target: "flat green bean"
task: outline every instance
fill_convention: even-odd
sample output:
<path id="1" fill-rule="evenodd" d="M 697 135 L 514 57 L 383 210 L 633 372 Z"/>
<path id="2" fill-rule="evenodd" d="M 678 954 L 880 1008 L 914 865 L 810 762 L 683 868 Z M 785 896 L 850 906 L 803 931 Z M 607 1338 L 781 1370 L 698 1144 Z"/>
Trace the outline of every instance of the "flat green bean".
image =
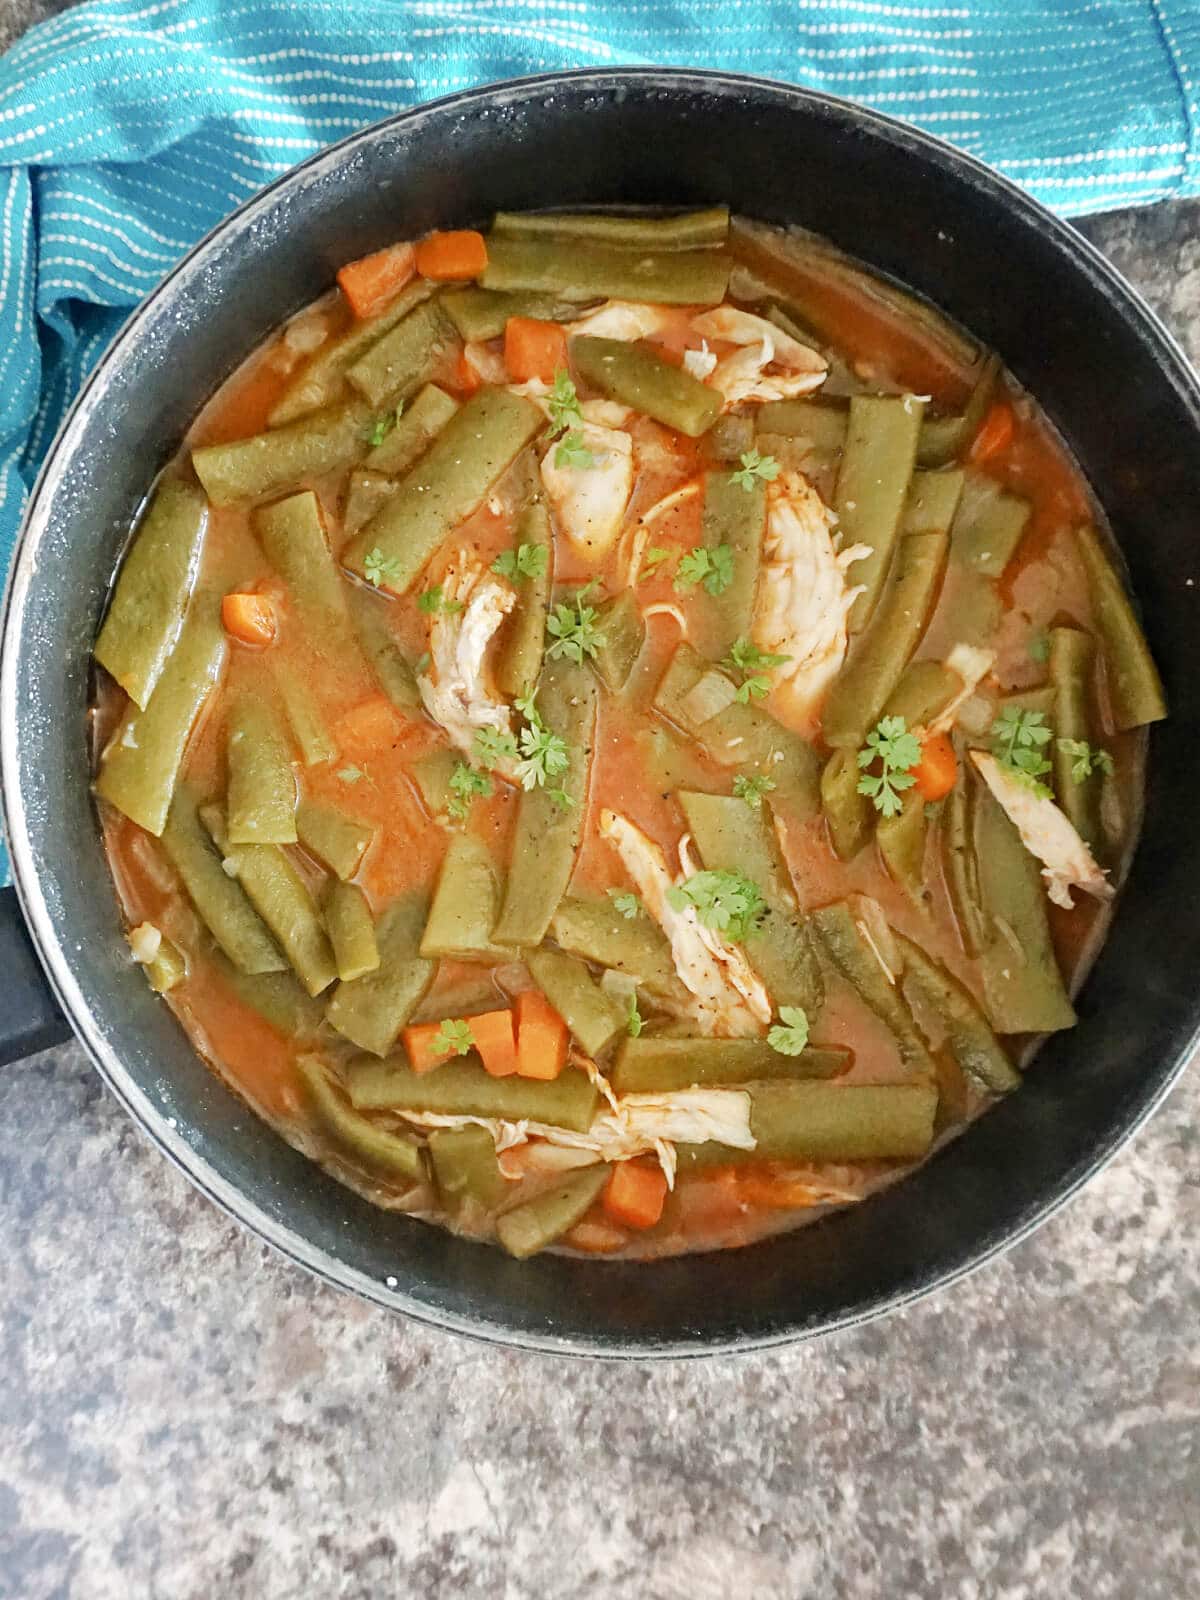
<path id="1" fill-rule="evenodd" d="M 226 723 L 226 744 L 228 780 L 226 823 L 229 838 L 233 844 L 287 844 L 296 842 L 296 782 L 284 729 L 272 706 L 245 693 L 236 700 Z"/>
<path id="2" fill-rule="evenodd" d="M 152 990 L 159 994 L 167 993 L 187 977 L 187 963 L 183 952 L 164 934 L 160 933 L 159 944 L 153 955 L 147 959 L 138 961 Z"/>
<path id="3" fill-rule="evenodd" d="M 431 986 L 436 972 L 436 963 L 420 958 L 419 943 L 426 916 L 426 902 L 422 896 L 410 895 L 401 897 L 383 913 L 375 930 L 380 958 L 379 966 L 372 972 L 350 982 L 340 982 L 325 1006 L 325 1016 L 336 1031 L 366 1052 L 385 1057 Z"/>
<path id="4" fill-rule="evenodd" d="M 493 223 L 493 236 L 500 238 L 532 238 L 556 241 L 580 239 L 632 250 L 681 250 L 723 245 L 727 241 L 729 230 L 729 211 L 727 206 L 716 206 L 703 210 L 668 216 L 621 216 L 603 212 L 585 213 L 497 213 Z"/>
<path id="5" fill-rule="evenodd" d="M 307 635 L 308 646 L 316 651 L 352 650 L 352 629 L 344 584 L 327 543 L 320 505 L 313 491 L 303 491 L 254 512 L 254 529 L 272 566 L 287 586 L 290 604 L 294 608 Z"/>
<path id="6" fill-rule="evenodd" d="M 531 400 L 502 389 L 484 388 L 464 404 L 433 441 L 429 449 L 402 481 L 397 492 L 352 541 L 342 556 L 346 567 L 364 577 L 366 555 L 377 550 L 387 574 L 383 585 L 395 593 L 407 592 L 448 534 L 478 507 L 494 483 L 544 425 L 543 413 Z"/>
<path id="7" fill-rule="evenodd" d="M 486 1211 L 494 1210 L 512 1187 L 501 1170 L 492 1133 L 477 1124 L 458 1128 L 432 1129 L 428 1140 L 430 1158 L 439 1195 L 444 1205 L 454 1214 L 461 1215 L 470 1205 Z"/>
<path id="8" fill-rule="evenodd" d="M 524 577 L 516 587 L 516 601 L 501 642 L 496 662 L 496 683 L 501 693 L 510 698 L 525 694 L 537 681 L 543 661 L 547 618 L 553 586 L 553 538 L 549 513 L 541 496 L 535 461 L 531 460 L 513 470 L 525 472 L 523 503 L 515 531 L 515 546 L 530 545 L 546 552 L 544 572 Z"/>
<path id="9" fill-rule="evenodd" d="M 705 436 L 704 445 L 708 457 L 714 461 L 733 464 L 738 463 L 742 454 L 747 452 L 754 446 L 755 438 L 754 422 L 751 417 L 735 413 L 725 413 L 716 420 Z"/>
<path id="10" fill-rule="evenodd" d="M 560 903 L 550 923 L 550 933 L 563 950 L 582 959 L 626 974 L 652 995 L 683 1003 L 688 996 L 676 973 L 668 940 L 657 924 L 642 909 L 632 918 L 625 917 L 610 897 L 599 898 L 566 896 Z"/>
<path id="11" fill-rule="evenodd" d="M 1098 736 L 1091 709 L 1091 687 L 1095 664 L 1095 645 L 1092 636 L 1074 628 L 1058 627 L 1050 631 L 1048 669 L 1054 692 L 1054 709 L 1051 721 L 1056 735 L 1052 755 L 1054 786 L 1059 805 L 1094 853 L 1102 849 L 1105 841 L 1100 818 L 1103 777 L 1095 770 L 1077 782 L 1072 771 L 1077 759 L 1061 746 L 1064 740 L 1097 744 Z"/>
<path id="12" fill-rule="evenodd" d="M 219 680 L 227 655 L 227 641 L 220 622 L 220 608 L 216 595 L 201 590 L 193 596 L 181 634 L 144 710 L 131 703 L 103 754 L 95 786 L 97 794 L 156 837 L 162 834 L 189 738 Z"/>
<path id="13" fill-rule="evenodd" d="M 640 608 L 631 590 L 625 590 L 598 608 L 599 615 L 597 624 L 600 634 L 592 664 L 602 683 L 612 694 L 619 694 L 625 689 L 645 641 L 646 629 Z"/>
<path id="14" fill-rule="evenodd" d="M 445 351 L 453 335 L 437 301 L 432 299 L 421 303 L 371 346 L 345 370 L 349 382 L 375 412 L 408 398 L 427 381 L 436 363 Z"/>
<path id="15" fill-rule="evenodd" d="M 305 798 L 299 802 L 295 817 L 299 842 L 309 854 L 345 881 L 355 876 L 376 833 L 373 825 L 354 818 L 339 807 Z"/>
<path id="16" fill-rule="evenodd" d="M 902 718 L 909 729 L 924 728 L 943 712 L 963 686 L 961 678 L 943 662 L 926 659 L 909 663 L 883 706 L 882 716 Z"/>
<path id="17" fill-rule="evenodd" d="M 395 424 L 378 445 L 370 450 L 365 463 L 366 469 L 397 478 L 410 469 L 459 409 L 459 403 L 435 384 L 426 384 L 413 398 L 403 410 Z"/>
<path id="18" fill-rule="evenodd" d="M 364 469 L 358 469 L 350 473 L 342 519 L 343 530 L 348 537 L 360 531 L 395 493 L 398 486 L 393 479 L 380 473 Z"/>
<path id="19" fill-rule="evenodd" d="M 413 761 L 409 770 L 426 808 L 432 816 L 441 820 L 447 820 L 447 811 L 453 792 L 450 787 L 450 780 L 459 763 L 456 751 L 446 748 L 438 748 Z"/>
<path id="20" fill-rule="evenodd" d="M 942 814 L 943 864 L 946 884 L 964 950 L 971 959 L 977 958 L 986 939 L 986 927 L 980 892 L 978 872 L 972 842 L 973 835 L 974 785 L 961 773 L 958 782 L 947 798 Z"/>
<path id="21" fill-rule="evenodd" d="M 1164 719 L 1167 709 L 1162 682 L 1121 577 L 1095 529 L 1086 525 L 1076 531 L 1076 545 L 1085 571 L 1102 650 L 1109 699 L 1116 727 L 1121 731 Z"/>
<path id="22" fill-rule="evenodd" d="M 426 1178 L 425 1159 L 420 1146 L 412 1138 L 381 1128 L 346 1104 L 333 1086 L 322 1062 L 314 1056 L 300 1056 L 296 1066 L 317 1122 L 344 1154 L 361 1164 L 367 1173 L 420 1182 Z"/>
<path id="23" fill-rule="evenodd" d="M 339 981 L 352 982 L 378 969 L 381 959 L 371 913 L 362 890 L 356 885 L 335 879 L 328 885 L 323 906 L 325 923 L 334 955 Z"/>
<path id="24" fill-rule="evenodd" d="M 534 1080 L 512 1076 L 495 1078 L 488 1074 L 473 1051 L 465 1057 L 452 1059 L 430 1072 L 418 1074 L 396 1056 L 383 1062 L 359 1057 L 350 1064 L 347 1075 L 350 1098 L 356 1108 L 435 1113 L 534 1122 L 586 1133 L 598 1108 L 598 1091 L 585 1073 L 568 1065 L 554 1080 Z"/>
<path id="25" fill-rule="evenodd" d="M 900 812 L 890 817 L 879 817 L 876 824 L 876 840 L 881 858 L 890 876 L 919 909 L 926 909 L 930 898 L 924 871 L 927 824 L 924 800 L 914 786 L 904 795 Z"/>
<path id="26" fill-rule="evenodd" d="M 854 565 L 854 584 L 865 586 L 849 613 L 850 632 L 860 633 L 872 616 L 887 576 L 906 504 L 924 408 L 923 402 L 913 397 L 854 396 L 850 402 L 847 434 L 834 499 L 843 546 L 862 543 L 872 552 Z"/>
<path id="27" fill-rule="evenodd" d="M 844 1162 L 882 1159 L 913 1160 L 925 1156 L 931 1144 L 939 1094 L 932 1083 L 873 1085 L 852 1085 L 804 1080 L 761 1083 L 751 1086 L 751 1129 L 757 1143 L 752 1155 L 760 1159 Z"/>
<path id="28" fill-rule="evenodd" d="M 583 307 L 580 303 L 550 294 L 523 292 L 509 293 L 469 286 L 442 292 L 441 304 L 465 342 L 482 342 L 503 336 L 510 317 L 553 322 L 565 322 L 581 314 Z"/>
<path id="29" fill-rule="evenodd" d="M 547 1247 L 577 1224 L 599 1197 L 611 1170 L 605 1165 L 599 1164 L 568 1173 L 552 1188 L 502 1214 L 496 1224 L 497 1238 L 508 1253 L 518 1259 L 525 1259 Z"/>
<path id="30" fill-rule="evenodd" d="M 914 1009 L 924 1008 L 938 1015 L 946 1030 L 946 1045 L 961 1071 L 988 1093 L 999 1094 L 1008 1092 L 1020 1085 L 1020 1076 L 970 992 L 915 944 L 896 933 L 895 939 L 904 961 L 901 991 Z"/>
<path id="31" fill-rule="evenodd" d="M 415 672 L 401 648 L 389 623 L 388 611 L 392 602 L 358 586 L 353 586 L 350 597 L 350 611 L 362 650 L 371 665 L 386 696 L 397 709 L 407 714 L 419 714 L 423 706 Z"/>
<path id="32" fill-rule="evenodd" d="M 760 477 L 752 477 L 748 488 L 730 472 L 710 471 L 704 475 L 702 526 L 703 543 L 709 550 L 723 545 L 732 552 L 732 579 L 723 592 L 710 600 L 706 608 L 716 622 L 708 641 L 714 655 L 725 656 L 737 639 L 751 636 L 766 516 L 766 484 Z"/>
<path id="33" fill-rule="evenodd" d="M 670 1038 L 644 1035 L 621 1042 L 610 1077 L 616 1093 L 667 1092 L 697 1086 L 737 1085 L 780 1078 L 831 1078 L 846 1072 L 853 1059 L 849 1051 L 838 1048 L 809 1047 L 793 1057 L 777 1052 L 763 1039 Z"/>
<path id="34" fill-rule="evenodd" d="M 241 1003 L 257 1013 L 287 1041 L 314 1042 L 323 1031 L 323 1011 L 320 1001 L 308 994 L 290 970 L 248 974 L 241 972 L 214 950 L 212 955 L 215 965 L 229 987 Z"/>
<path id="35" fill-rule="evenodd" d="M 521 239 L 493 236 L 488 239 L 488 264 L 479 282 L 484 289 L 506 291 L 532 291 L 558 295 L 569 300 L 611 298 L 659 304 L 717 305 L 724 299 L 730 271 L 730 260 L 721 250 L 669 251 L 654 255 L 578 240 Z"/>
<path id="36" fill-rule="evenodd" d="M 274 679 L 294 738 L 306 766 L 318 765 L 333 759 L 337 751 L 322 714 L 311 691 L 305 681 L 286 666 L 274 672 Z"/>
<path id="37" fill-rule="evenodd" d="M 843 406 L 834 406 L 807 399 L 768 402 L 756 408 L 755 422 L 758 433 L 803 439 L 819 451 L 838 453 L 845 447 L 849 424 L 849 411 Z"/>
<path id="38" fill-rule="evenodd" d="M 210 501 L 220 507 L 244 500 L 263 498 L 297 486 L 304 479 L 340 470 L 364 457 L 372 412 L 362 401 L 335 405 L 259 435 L 195 448 L 191 454 L 192 464 Z"/>
<path id="39" fill-rule="evenodd" d="M 250 902 L 241 886 L 223 870 L 221 858 L 199 816 L 199 799 L 188 784 L 178 784 L 162 834 L 162 844 L 200 918 L 233 965 L 247 975 L 285 971 L 287 965 L 270 932 Z"/>
<path id="40" fill-rule="evenodd" d="M 858 786 L 861 775 L 855 751 L 849 750 L 835 750 L 822 770 L 820 782 L 821 800 L 832 848 L 840 860 L 849 861 L 864 848 L 871 834 L 873 811 L 870 799 L 859 792 Z"/>
<path id="41" fill-rule="evenodd" d="M 452 839 L 445 854 L 419 951 L 424 958 L 448 958 L 491 962 L 508 954 L 492 935 L 502 894 L 499 877 L 486 844 L 474 835 L 460 834 Z"/>
<path id="42" fill-rule="evenodd" d="M 989 578 L 998 579 L 1014 555 L 1024 533 L 1031 511 L 1030 502 L 1004 490 L 992 478 L 969 471 L 965 479 L 962 497 L 952 528 L 952 552 L 956 561 L 966 568 Z"/>
<path id="43" fill-rule="evenodd" d="M 94 656 L 143 711 L 181 634 L 185 613 L 195 586 L 207 521 L 207 503 L 199 490 L 176 479 L 162 479 L 130 545 L 94 649 Z"/>
<path id="44" fill-rule="evenodd" d="M 722 412 L 723 396 L 680 367 L 673 366 L 648 347 L 616 339 L 579 335 L 570 340 L 571 359 L 581 377 L 611 398 L 693 438 L 705 432 Z"/>
<path id="45" fill-rule="evenodd" d="M 1001 374 L 1001 365 L 997 355 L 989 354 L 984 360 L 963 412 L 959 414 L 925 419 L 922 426 L 918 449 L 917 463 L 923 467 L 940 467 L 962 457 L 974 439 L 986 416 Z"/>
<path id="46" fill-rule="evenodd" d="M 813 912 L 810 920 L 829 959 L 849 985 L 895 1036 L 902 1061 L 915 1076 L 933 1078 L 933 1062 L 909 1008 L 886 973 L 872 945 L 864 935 L 846 904 L 838 903 Z"/>
<path id="47" fill-rule="evenodd" d="M 626 1010 L 592 978 L 584 962 L 561 951 L 542 949 L 528 951 L 526 963 L 532 977 L 588 1056 L 597 1057 L 625 1027 Z"/>

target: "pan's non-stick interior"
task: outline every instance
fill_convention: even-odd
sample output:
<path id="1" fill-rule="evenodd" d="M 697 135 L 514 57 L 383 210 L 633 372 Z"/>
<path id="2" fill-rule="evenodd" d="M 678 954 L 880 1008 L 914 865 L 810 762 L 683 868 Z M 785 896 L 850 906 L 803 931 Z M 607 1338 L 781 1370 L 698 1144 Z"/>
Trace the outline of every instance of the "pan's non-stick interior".
<path id="1" fill-rule="evenodd" d="M 913 132 L 792 89 L 704 75 L 623 72 L 534 81 L 476 93 L 398 118 L 328 153 L 274 187 L 211 238 L 143 308 L 84 396 L 46 469 L 12 590 L 0 708 L 10 829 L 22 896 L 62 1000 L 118 1094 L 198 1184 L 288 1253 L 340 1283 L 452 1328 L 549 1348 L 668 1354 L 784 1339 L 859 1318 L 956 1275 L 1036 1222 L 1127 1134 L 1177 1071 L 1197 1026 L 1194 906 L 1200 886 L 1200 833 L 1192 823 L 1200 669 L 1195 519 L 1200 490 L 1196 392 L 1172 346 L 1087 247 L 997 180 Z M 140 499 L 202 400 L 282 316 L 325 289 L 337 264 L 398 237 L 483 220 L 495 209 L 610 202 L 684 205 L 718 202 L 774 223 L 800 222 L 918 289 L 997 349 L 1065 433 L 1110 515 L 1126 553 L 1172 700 L 1172 721 L 1153 738 L 1145 836 L 1110 939 L 1082 997 L 1080 1027 L 1047 1046 L 1024 1088 L 918 1173 L 862 1208 L 754 1248 L 642 1266 L 542 1258 L 523 1263 L 369 1207 L 286 1147 L 215 1081 L 127 959 L 88 795 L 84 734 L 89 649 L 111 573 Z"/>

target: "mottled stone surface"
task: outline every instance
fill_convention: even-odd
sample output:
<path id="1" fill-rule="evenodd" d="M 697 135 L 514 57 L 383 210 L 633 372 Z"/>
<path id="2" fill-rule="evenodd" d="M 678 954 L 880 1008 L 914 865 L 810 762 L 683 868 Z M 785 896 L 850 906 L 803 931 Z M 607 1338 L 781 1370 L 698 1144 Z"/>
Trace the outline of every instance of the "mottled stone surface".
<path id="1" fill-rule="evenodd" d="M 1197 1527 L 1200 1286 L 1199 1081 L 1194 1073 L 1136 1141 L 1057 1221 L 964 1284 L 886 1321 L 812 1346 L 754 1358 L 614 1367 L 503 1353 L 413 1327 L 325 1288 L 278 1260 L 190 1190 L 108 1098 L 75 1046 L 0 1071 L 0 1596 L 5 1600 L 284 1600 L 314 1597 L 524 1600 L 723 1600 L 746 1593 L 827 1600 L 1065 1600 L 1180 1600 L 1200 1579 Z M 1089 222 L 1087 232 L 1142 287 L 1196 357 L 1200 352 L 1200 207 L 1179 205 Z M 27 0 L 0 0 L 0 44 L 45 11 Z"/>

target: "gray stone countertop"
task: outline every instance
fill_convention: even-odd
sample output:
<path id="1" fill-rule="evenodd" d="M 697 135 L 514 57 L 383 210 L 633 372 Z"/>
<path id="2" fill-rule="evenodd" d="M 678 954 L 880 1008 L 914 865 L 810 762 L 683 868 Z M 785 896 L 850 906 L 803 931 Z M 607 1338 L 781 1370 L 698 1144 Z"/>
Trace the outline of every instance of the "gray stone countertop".
<path id="1" fill-rule="evenodd" d="M 1149 1126 L 1061 1216 L 973 1278 L 880 1323 L 780 1353 L 688 1363 L 605 1365 L 510 1353 L 431 1332 L 335 1293 L 279 1259 L 201 1198 L 140 1136 L 72 1045 L 0 1071 L 0 1596 L 5 1600 L 376 1600 L 385 1596 L 454 1600 L 723 1600 L 743 1594 L 834 1600 L 1181 1600 L 1200 1580 L 1198 1420 L 1200 1416 L 1200 1188 L 1196 1131 L 1200 1081 L 1191 1073 Z M 1200 207 L 1177 204 L 1090 221 L 1084 229 L 1147 295 L 1195 357 L 1200 349 Z M 0 45 L 40 14 L 27 0 L 2 0 Z"/>

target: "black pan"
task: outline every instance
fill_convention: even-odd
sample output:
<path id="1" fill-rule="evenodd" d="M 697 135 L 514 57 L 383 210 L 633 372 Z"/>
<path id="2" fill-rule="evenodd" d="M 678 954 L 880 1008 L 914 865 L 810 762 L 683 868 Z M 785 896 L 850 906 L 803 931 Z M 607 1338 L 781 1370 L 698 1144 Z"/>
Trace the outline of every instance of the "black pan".
<path id="1" fill-rule="evenodd" d="M 197 1186 L 286 1255 L 339 1285 L 439 1327 L 556 1352 L 662 1356 L 767 1346 L 867 1319 L 952 1281 L 1034 1228 L 1120 1147 L 1165 1093 L 1190 1053 L 1200 1019 L 1195 903 L 1200 884 L 1200 835 L 1194 806 L 1200 687 L 1200 561 L 1195 526 L 1200 497 L 1200 391 L 1178 348 L 1140 300 L 1080 237 L 997 176 L 930 137 L 871 113 L 791 87 L 715 74 L 620 70 L 539 78 L 461 95 L 393 118 L 312 159 L 252 200 L 192 252 L 131 319 L 77 402 L 38 481 L 8 593 L 0 681 L 4 802 L 20 901 L 58 1002 L 120 1102 Z M 477 225 L 494 210 L 610 202 L 699 205 L 720 201 L 764 221 L 802 223 L 921 292 L 998 350 L 1066 436 L 1109 514 L 1127 559 L 1172 702 L 1172 719 L 1152 736 L 1145 831 L 1112 933 L 1080 1000 L 1080 1026 L 1047 1045 L 1024 1087 L 913 1176 L 864 1206 L 766 1244 L 647 1266 L 542 1257 L 523 1263 L 365 1204 L 287 1147 L 216 1080 L 128 958 L 89 794 L 84 732 L 90 650 L 113 571 L 144 492 L 202 402 L 281 318 L 325 290 L 340 262 L 431 227 Z M 11 1054 L 55 1037 L 55 1013 L 30 964 L 6 895 L 1 1020 Z"/>

